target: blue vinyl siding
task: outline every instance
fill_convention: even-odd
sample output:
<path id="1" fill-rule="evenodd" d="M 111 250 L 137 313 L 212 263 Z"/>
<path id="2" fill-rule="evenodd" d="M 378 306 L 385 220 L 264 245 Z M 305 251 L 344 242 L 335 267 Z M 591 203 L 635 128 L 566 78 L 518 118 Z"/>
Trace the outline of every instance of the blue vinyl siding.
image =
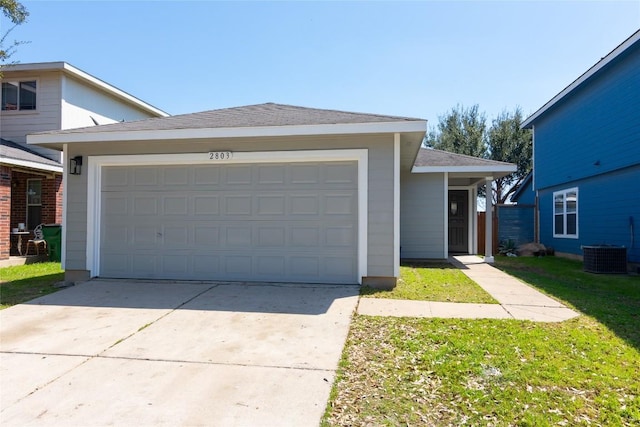
<path id="1" fill-rule="evenodd" d="M 532 184 L 532 180 L 529 180 L 526 184 L 524 188 L 522 188 L 518 195 L 517 200 L 512 200 L 520 205 L 524 204 L 525 205 L 535 205 L 535 193 Z"/>
<path id="2" fill-rule="evenodd" d="M 506 205 L 497 207 L 498 215 L 498 239 L 500 242 L 508 240 L 514 241 L 516 245 L 532 242 L 534 241 L 534 219 L 535 207 L 532 205 L 523 205 L 519 200 L 518 205 Z"/>
<path id="3" fill-rule="evenodd" d="M 540 242 L 548 246 L 552 246 L 556 251 L 582 255 L 581 245 L 595 245 L 602 244 L 623 246 L 627 248 L 629 262 L 640 262 L 640 190 L 638 190 L 640 181 L 640 164 L 614 172 L 539 191 L 540 219 Z M 578 239 L 568 238 L 553 238 L 553 192 L 576 186 L 579 190 L 578 207 Z M 634 227 L 630 227 L 630 218 L 633 218 Z"/>
<path id="4" fill-rule="evenodd" d="M 640 43 L 635 44 L 558 103 L 534 122 L 535 136 L 535 188 L 539 190 L 601 174 L 640 163 Z"/>

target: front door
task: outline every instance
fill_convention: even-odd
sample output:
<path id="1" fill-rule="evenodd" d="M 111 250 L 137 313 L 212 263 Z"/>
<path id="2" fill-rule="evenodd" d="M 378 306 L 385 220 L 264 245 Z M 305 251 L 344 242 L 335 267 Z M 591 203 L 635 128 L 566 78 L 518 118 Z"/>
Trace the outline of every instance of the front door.
<path id="1" fill-rule="evenodd" d="M 468 253 L 468 192 L 465 190 L 450 190 L 448 194 L 448 248 L 449 252 L 459 252 Z"/>

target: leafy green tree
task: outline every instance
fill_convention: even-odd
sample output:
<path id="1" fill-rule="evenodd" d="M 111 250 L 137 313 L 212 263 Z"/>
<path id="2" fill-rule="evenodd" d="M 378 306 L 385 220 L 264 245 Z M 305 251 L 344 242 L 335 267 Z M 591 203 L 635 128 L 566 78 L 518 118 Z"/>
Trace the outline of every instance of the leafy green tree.
<path id="1" fill-rule="evenodd" d="M 458 105 L 440 118 L 436 129 L 431 129 L 425 138 L 425 144 L 436 149 L 488 159 L 517 164 L 517 172 L 494 181 L 493 204 L 506 203 L 531 170 L 532 146 L 532 137 L 531 130 L 520 129 L 523 119 L 521 109 L 517 107 L 513 113 L 505 111 L 492 121 L 491 127 L 487 128 L 485 114 L 480 111 L 477 104 L 468 109 Z M 481 187 L 480 194 L 485 194 Z"/>
<path id="2" fill-rule="evenodd" d="M 459 105 L 452 109 L 443 116 L 439 116 L 439 122 L 436 129 L 429 132 L 425 141 L 426 145 L 441 150 L 478 157 L 485 157 L 487 153 L 485 140 L 486 126 L 486 119 L 484 113 L 479 112 L 479 107 L 477 104 L 469 108 Z"/>
<path id="3" fill-rule="evenodd" d="M 0 66 L 7 64 L 8 61 L 15 52 L 18 46 L 25 42 L 14 41 L 7 46 L 7 39 L 12 30 L 18 25 L 24 23 L 28 19 L 29 13 L 25 7 L 21 3 L 16 0 L 0 0 L 0 9 L 5 17 L 13 23 L 13 26 L 6 31 L 0 38 Z M 2 75 L 0 70 L 0 77 Z"/>
<path id="4" fill-rule="evenodd" d="M 505 203 L 518 188 L 532 168 L 532 135 L 531 130 L 521 128 L 523 117 L 521 110 L 518 106 L 513 113 L 504 111 L 493 121 L 486 138 L 488 159 L 496 160 L 516 164 L 518 169 L 515 173 L 495 180 L 494 203 L 500 204 Z"/>

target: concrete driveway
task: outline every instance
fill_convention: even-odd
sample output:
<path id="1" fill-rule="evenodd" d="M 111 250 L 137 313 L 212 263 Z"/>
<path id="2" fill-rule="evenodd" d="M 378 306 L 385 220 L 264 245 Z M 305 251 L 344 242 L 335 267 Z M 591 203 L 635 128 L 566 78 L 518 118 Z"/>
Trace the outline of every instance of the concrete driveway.
<path id="1" fill-rule="evenodd" d="M 0 312 L 0 425 L 17 425 L 172 425 L 251 426 L 269 425 L 316 426 L 323 414 L 357 299 L 358 288 L 353 286 L 183 283 L 94 280 Z"/>

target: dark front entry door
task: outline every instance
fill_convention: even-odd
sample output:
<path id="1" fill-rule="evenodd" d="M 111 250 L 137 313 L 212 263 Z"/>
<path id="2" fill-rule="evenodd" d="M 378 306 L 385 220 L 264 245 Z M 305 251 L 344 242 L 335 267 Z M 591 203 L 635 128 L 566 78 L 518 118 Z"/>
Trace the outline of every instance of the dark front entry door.
<path id="1" fill-rule="evenodd" d="M 450 190 L 448 193 L 449 204 L 448 202 L 448 246 L 449 252 L 461 252 L 468 253 L 468 192 L 465 190 Z"/>

